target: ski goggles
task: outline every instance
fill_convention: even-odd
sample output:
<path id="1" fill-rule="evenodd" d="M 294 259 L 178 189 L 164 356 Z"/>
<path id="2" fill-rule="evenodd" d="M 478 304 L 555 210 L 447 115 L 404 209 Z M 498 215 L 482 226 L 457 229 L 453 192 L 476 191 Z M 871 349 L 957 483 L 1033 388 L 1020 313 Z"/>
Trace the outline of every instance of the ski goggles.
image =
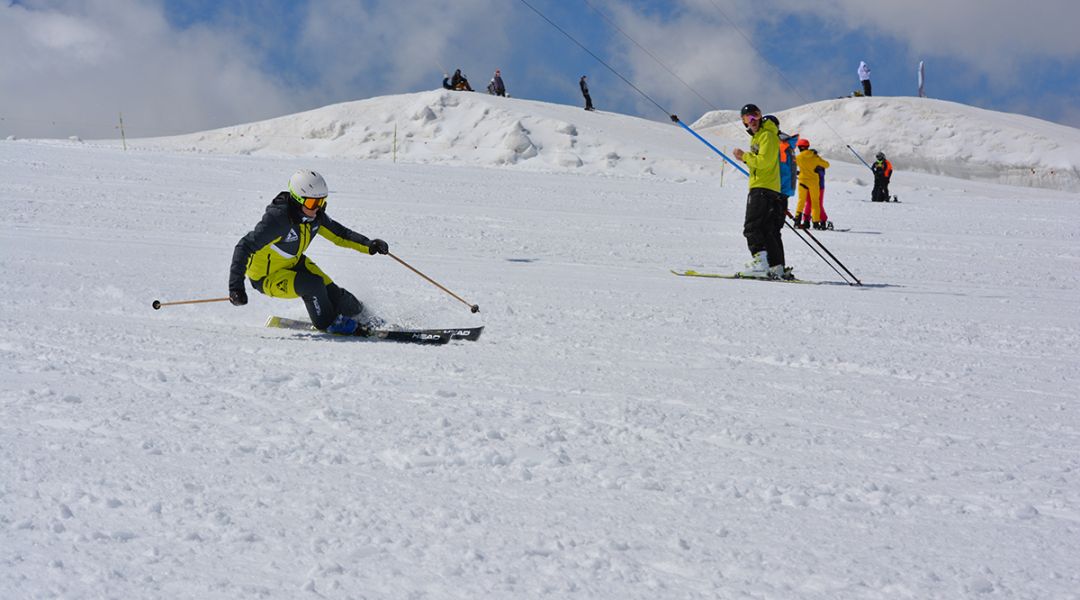
<path id="1" fill-rule="evenodd" d="M 326 197 L 319 198 L 311 197 L 299 197 L 298 199 L 304 207 L 310 210 L 314 210 L 325 206 L 327 199 Z"/>
<path id="2" fill-rule="evenodd" d="M 755 114 L 748 114 L 742 116 L 742 121 L 744 125 L 749 126 L 752 122 L 760 121 L 761 117 Z"/>

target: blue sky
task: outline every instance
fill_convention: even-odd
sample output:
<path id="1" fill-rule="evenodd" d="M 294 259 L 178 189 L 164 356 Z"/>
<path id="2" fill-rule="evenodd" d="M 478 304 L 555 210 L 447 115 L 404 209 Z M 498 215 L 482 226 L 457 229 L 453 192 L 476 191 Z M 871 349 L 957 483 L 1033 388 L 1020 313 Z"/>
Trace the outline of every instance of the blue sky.
<path id="1" fill-rule="evenodd" d="M 522 0 L 327 0 L 312 2 L 273 0 L 21 0 L 0 6 L 0 87 L 0 134 L 27 137 L 116 137 L 117 114 L 123 113 L 128 135 L 136 137 L 191 132 L 283 115 L 344 101 L 436 88 L 444 71 L 461 67 L 478 90 L 484 87 L 495 68 L 500 68 L 511 96 L 580 105 L 577 78 L 588 73 L 596 107 L 661 120 L 664 114 L 533 12 Z M 918 0 L 892 4 L 851 0 L 669 0 L 527 0 L 667 109 L 690 123 L 712 107 L 732 109 L 752 101 L 771 111 L 852 93 L 859 86 L 855 71 L 860 59 L 872 65 L 875 96 L 914 96 L 918 60 L 926 61 L 928 96 L 991 109 L 1026 114 L 1080 128 L 1080 38 L 1073 30 L 1080 21 L 1080 4 L 1069 0 L 1041 0 L 1034 4 L 987 0 L 958 3 Z M 614 28 L 612 23 L 646 48 L 692 88 L 681 83 Z"/>

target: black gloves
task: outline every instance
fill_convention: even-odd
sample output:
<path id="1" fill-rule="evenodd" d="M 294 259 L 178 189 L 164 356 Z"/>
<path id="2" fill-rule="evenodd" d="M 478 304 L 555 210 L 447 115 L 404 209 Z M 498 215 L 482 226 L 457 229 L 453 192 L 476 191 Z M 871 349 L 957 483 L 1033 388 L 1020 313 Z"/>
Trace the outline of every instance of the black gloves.
<path id="1" fill-rule="evenodd" d="M 378 254 L 388 254 L 389 250 L 388 245 L 384 240 L 378 239 L 373 239 L 368 246 L 369 254 L 373 255 Z"/>
<path id="2" fill-rule="evenodd" d="M 248 299 L 246 292 L 243 288 L 234 290 L 230 290 L 229 299 L 232 305 L 237 306 L 247 305 Z"/>

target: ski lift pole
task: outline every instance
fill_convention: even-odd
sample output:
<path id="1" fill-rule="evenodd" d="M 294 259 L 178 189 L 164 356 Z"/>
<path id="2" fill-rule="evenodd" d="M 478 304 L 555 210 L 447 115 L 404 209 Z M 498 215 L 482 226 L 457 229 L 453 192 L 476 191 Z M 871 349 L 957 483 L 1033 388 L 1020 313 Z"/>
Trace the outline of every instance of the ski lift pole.
<path id="1" fill-rule="evenodd" d="M 732 164 L 732 166 L 744 175 L 749 176 L 749 173 L 732 159 L 725 154 L 680 120 L 675 114 L 670 115 L 671 120 L 687 131 L 724 159 L 728 163 Z"/>
<path id="2" fill-rule="evenodd" d="M 854 150 L 850 144 L 846 146 L 867 168 L 873 171 L 873 169 L 861 156 L 858 152 Z"/>

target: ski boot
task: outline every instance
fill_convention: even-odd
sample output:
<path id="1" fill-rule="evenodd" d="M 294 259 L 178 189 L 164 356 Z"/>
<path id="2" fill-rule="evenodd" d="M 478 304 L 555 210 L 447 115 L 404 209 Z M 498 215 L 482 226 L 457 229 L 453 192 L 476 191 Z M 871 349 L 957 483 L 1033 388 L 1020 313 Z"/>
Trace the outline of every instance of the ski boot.
<path id="1" fill-rule="evenodd" d="M 744 269 L 737 274 L 741 277 L 754 278 L 767 278 L 769 273 L 768 259 L 766 251 L 759 251 L 753 255 L 751 261 L 747 262 Z"/>
<path id="2" fill-rule="evenodd" d="M 326 328 L 326 332 L 328 333 L 340 335 L 355 335 L 359 329 L 359 325 L 356 320 L 339 314 L 336 319 Z"/>

